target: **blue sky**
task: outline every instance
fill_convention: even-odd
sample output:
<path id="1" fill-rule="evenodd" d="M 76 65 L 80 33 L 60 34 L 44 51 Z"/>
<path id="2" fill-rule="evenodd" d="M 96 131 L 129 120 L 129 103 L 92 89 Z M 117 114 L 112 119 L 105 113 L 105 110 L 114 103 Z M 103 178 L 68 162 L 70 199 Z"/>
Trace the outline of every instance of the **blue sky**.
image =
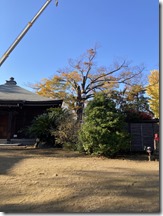
<path id="1" fill-rule="evenodd" d="M 151 70 L 159 68 L 159 0 L 59 0 L 59 4 L 56 8 L 53 0 L 41 15 L 3 64 L 0 68 L 0 84 L 2 84 L 12 76 L 17 82 L 19 86 L 29 89 L 27 84 L 39 82 L 43 78 L 48 78 L 55 74 L 58 69 L 66 67 L 70 58 L 76 59 L 88 49 L 92 48 L 97 42 L 99 46 L 96 61 L 98 66 L 108 66 L 113 63 L 114 59 L 119 58 L 125 58 L 132 61 L 132 65 L 138 65 L 144 63 L 146 67 L 145 72 L 148 76 Z M 0 0 L 0 58 L 24 28 L 46 1 L 47 0 L 30 0 L 26 1 L 18 0 Z"/>

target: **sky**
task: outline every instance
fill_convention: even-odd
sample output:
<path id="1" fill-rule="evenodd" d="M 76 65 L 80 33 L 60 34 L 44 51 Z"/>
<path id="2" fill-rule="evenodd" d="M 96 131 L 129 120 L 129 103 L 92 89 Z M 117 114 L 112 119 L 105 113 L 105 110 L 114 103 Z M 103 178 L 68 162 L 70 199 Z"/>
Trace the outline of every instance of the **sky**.
<path id="1" fill-rule="evenodd" d="M 159 0 L 58 0 L 58 7 L 55 6 L 55 1 L 53 0 L 47 7 L 5 61 L 0 67 L 0 84 L 4 84 L 10 77 L 14 77 L 18 85 L 32 91 L 28 84 L 40 82 L 44 78 L 49 78 L 56 74 L 58 69 L 65 68 L 68 64 L 69 58 L 76 59 L 88 50 L 98 44 L 97 56 L 96 59 L 97 66 L 104 66 L 109 67 L 116 58 L 124 58 L 132 62 L 132 65 L 139 65 L 143 63 L 145 66 L 144 74 L 148 76 L 151 70 L 159 68 Z M 32 19 L 47 0 L 29 0 L 25 1 L 19 0 L 0 0 L 0 58 L 3 55 L 19 34 Z"/>

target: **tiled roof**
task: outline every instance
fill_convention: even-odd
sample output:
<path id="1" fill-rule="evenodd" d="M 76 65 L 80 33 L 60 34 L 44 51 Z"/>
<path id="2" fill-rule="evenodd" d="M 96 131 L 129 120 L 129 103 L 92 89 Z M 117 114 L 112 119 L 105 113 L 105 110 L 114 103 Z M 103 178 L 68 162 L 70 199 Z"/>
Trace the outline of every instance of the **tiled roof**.
<path id="1" fill-rule="evenodd" d="M 19 101 L 17 100 L 24 101 L 32 101 L 30 102 L 39 101 L 54 101 L 56 100 L 52 99 L 38 95 L 38 94 L 31 92 L 25 89 L 20 87 L 21 86 L 17 86 L 17 84 L 13 77 L 11 77 L 9 81 L 6 81 L 6 83 L 2 85 L 0 85 L 0 101 Z"/>

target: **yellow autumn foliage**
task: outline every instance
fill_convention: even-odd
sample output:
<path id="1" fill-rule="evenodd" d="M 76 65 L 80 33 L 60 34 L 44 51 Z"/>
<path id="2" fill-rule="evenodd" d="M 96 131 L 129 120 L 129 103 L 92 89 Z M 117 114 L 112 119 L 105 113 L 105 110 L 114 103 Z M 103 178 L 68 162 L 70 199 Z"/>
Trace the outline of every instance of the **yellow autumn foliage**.
<path id="1" fill-rule="evenodd" d="M 154 113 L 156 118 L 159 118 L 159 71 L 157 70 L 152 70 L 151 72 L 150 70 L 150 75 L 148 77 L 148 81 L 149 83 L 146 89 L 147 89 L 146 92 L 149 96 L 150 97 L 149 101 L 150 107 L 153 112 Z"/>

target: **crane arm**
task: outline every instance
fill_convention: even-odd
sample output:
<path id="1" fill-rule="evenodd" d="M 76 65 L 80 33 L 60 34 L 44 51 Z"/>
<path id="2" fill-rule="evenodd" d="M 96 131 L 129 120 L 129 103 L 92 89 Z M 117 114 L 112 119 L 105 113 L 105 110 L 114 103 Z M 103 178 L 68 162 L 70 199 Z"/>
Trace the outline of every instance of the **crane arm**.
<path id="1" fill-rule="evenodd" d="M 19 35 L 15 40 L 4 54 L 0 59 L 0 67 L 12 51 L 20 41 L 30 28 L 37 19 L 49 4 L 52 0 L 47 0 L 37 13 L 29 23 L 28 21 L 28 23 L 21 33 Z M 58 0 L 56 0 L 56 7 L 58 4 Z"/>

